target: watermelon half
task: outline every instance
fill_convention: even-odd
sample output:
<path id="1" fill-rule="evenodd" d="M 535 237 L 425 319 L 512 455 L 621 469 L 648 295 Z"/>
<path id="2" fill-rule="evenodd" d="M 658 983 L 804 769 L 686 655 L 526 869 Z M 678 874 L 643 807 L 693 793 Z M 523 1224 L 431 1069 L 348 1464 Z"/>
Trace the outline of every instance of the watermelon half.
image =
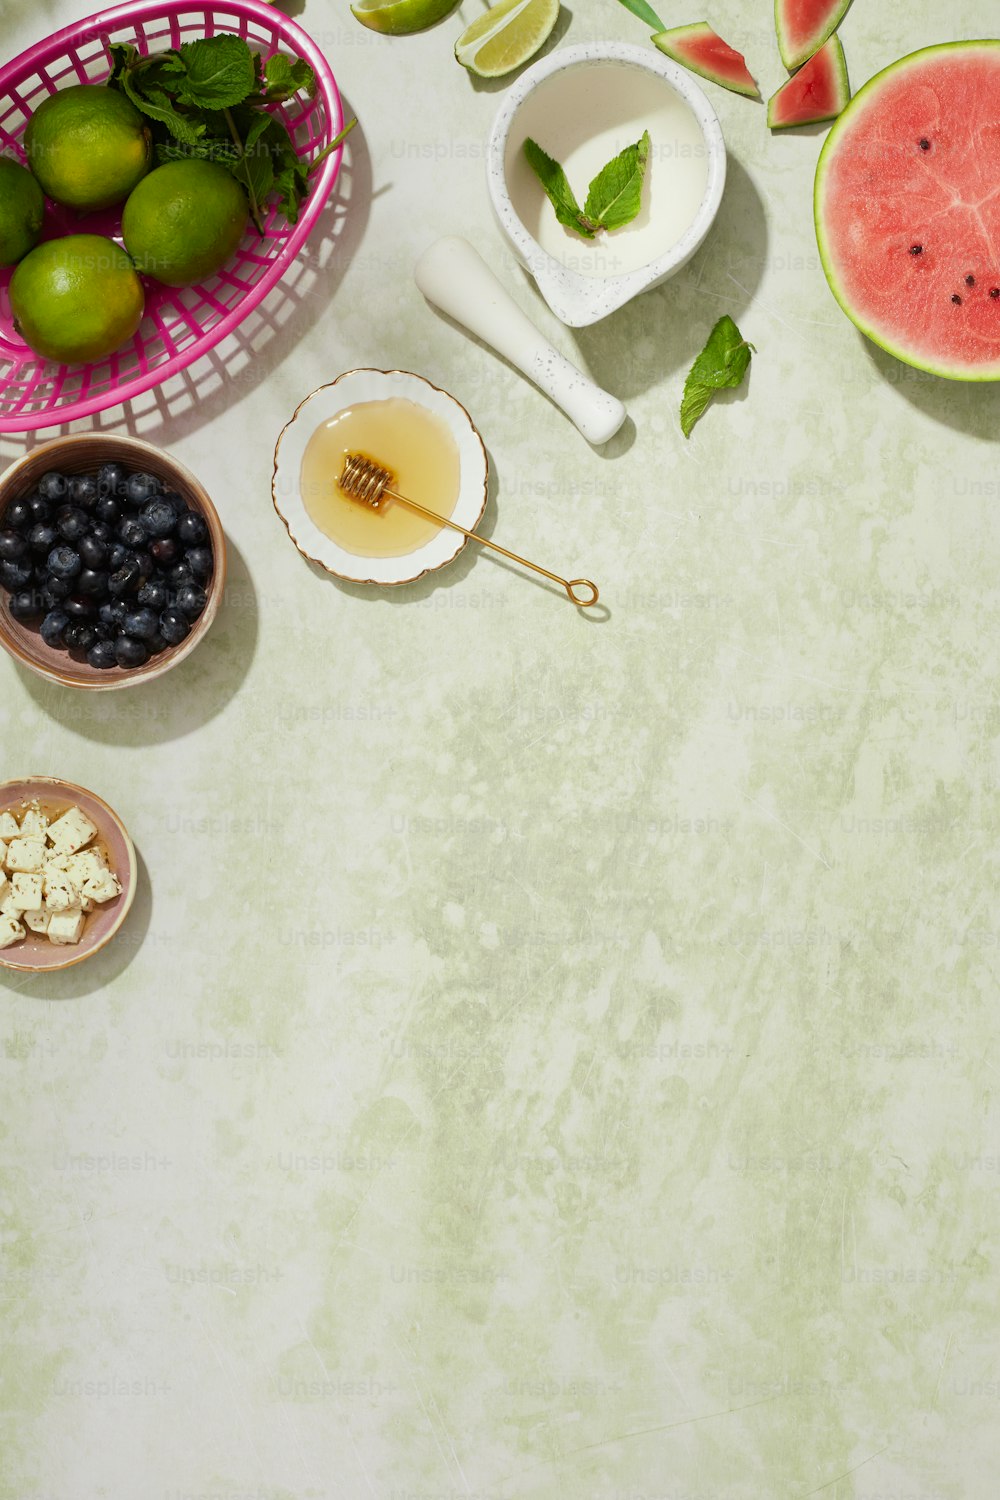
<path id="1" fill-rule="evenodd" d="M 850 88 L 843 49 L 838 36 L 834 34 L 768 101 L 767 116 L 769 126 L 773 131 L 820 123 L 840 116 L 850 99 Z"/>
<path id="2" fill-rule="evenodd" d="M 661 31 L 652 37 L 654 44 L 664 53 L 678 63 L 699 75 L 732 91 L 751 98 L 760 99 L 760 93 L 742 55 L 728 44 L 706 23 L 701 22 Z"/>
<path id="3" fill-rule="evenodd" d="M 775 0 L 775 24 L 781 59 L 790 72 L 797 69 L 819 50 L 826 41 L 836 30 L 851 4 L 851 0 Z"/>
<path id="4" fill-rule="evenodd" d="M 1000 380 L 1000 70 L 1000 39 L 934 45 L 909 55 L 876 75 L 857 93 L 831 131 L 818 161 L 814 198 L 817 238 L 823 267 L 832 290 L 845 312 L 865 335 L 905 363 L 948 378 L 973 381 Z"/>

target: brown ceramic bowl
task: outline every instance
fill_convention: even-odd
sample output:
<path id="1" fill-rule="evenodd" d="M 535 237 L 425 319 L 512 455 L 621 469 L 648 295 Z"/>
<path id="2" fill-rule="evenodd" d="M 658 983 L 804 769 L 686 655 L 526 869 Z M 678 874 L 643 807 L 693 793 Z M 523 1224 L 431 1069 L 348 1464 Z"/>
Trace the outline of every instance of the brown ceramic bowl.
<path id="1" fill-rule="evenodd" d="M 113 690 L 139 685 L 163 674 L 191 654 L 208 630 L 223 598 L 226 569 L 225 540 L 219 517 L 208 495 L 191 473 L 161 450 L 141 440 L 122 436 L 88 433 L 63 437 L 35 448 L 0 475 L 0 516 L 10 501 L 30 494 L 43 474 L 53 469 L 72 475 L 95 471 L 105 462 L 119 462 L 131 472 L 148 472 L 185 498 L 190 508 L 201 513 L 208 525 L 215 569 L 207 590 L 207 605 L 186 639 L 179 646 L 167 647 L 138 668 L 95 669 L 89 665 L 83 652 L 47 647 L 39 633 L 40 619 L 24 622 L 13 619 L 8 609 L 9 592 L 0 586 L 0 642 L 16 661 L 44 677 L 69 687 L 97 690 Z"/>
<path id="2" fill-rule="evenodd" d="M 99 796 L 77 785 L 51 777 L 32 777 L 0 783 L 0 812 L 10 811 L 19 818 L 25 803 L 36 799 L 51 820 L 72 806 L 78 806 L 98 829 L 90 847 L 101 848 L 122 887 L 120 895 L 112 901 L 95 907 L 87 914 L 80 943 L 64 946 L 51 944 L 45 935 L 28 932 L 25 940 L 0 950 L 0 966 L 17 971 L 39 973 L 65 969 L 81 962 L 107 945 L 121 927 L 134 899 L 137 876 L 136 854 L 131 839 L 120 819 Z"/>

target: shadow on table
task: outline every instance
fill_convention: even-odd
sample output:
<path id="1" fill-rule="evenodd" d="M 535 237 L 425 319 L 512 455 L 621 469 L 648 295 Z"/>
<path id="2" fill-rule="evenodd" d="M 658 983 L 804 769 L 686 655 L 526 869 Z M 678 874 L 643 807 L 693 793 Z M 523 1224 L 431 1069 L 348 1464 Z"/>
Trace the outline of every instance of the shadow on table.
<path id="1" fill-rule="evenodd" d="M 332 195 L 298 256 L 277 284 L 229 337 L 174 377 L 127 402 L 96 414 L 86 425 L 89 432 L 123 432 L 160 444 L 188 435 L 216 419 L 244 395 L 257 388 L 289 356 L 305 333 L 321 320 L 361 242 L 368 219 L 372 194 L 372 164 L 360 122 L 347 138 L 341 169 Z M 24 451 L 80 428 L 66 423 L 37 432 L 4 435 L 4 441 L 23 443 Z M 353 111 L 345 98 L 345 118 L 351 118 Z"/>
<path id="2" fill-rule="evenodd" d="M 152 896 L 149 875 L 141 854 L 136 850 L 136 888 L 132 907 L 121 929 L 104 948 L 78 966 L 58 972 L 33 974 L 0 969 L 0 987 L 33 1000 L 57 1002 L 84 998 L 98 992 L 120 976 L 129 966 L 141 947 L 149 929 L 152 912 Z"/>
<path id="3" fill-rule="evenodd" d="M 182 739 L 212 720 L 239 690 L 254 658 L 258 631 L 258 608 L 253 582 L 242 555 L 227 538 L 228 571 L 223 602 L 213 626 L 191 655 L 169 672 L 135 688 L 99 693 L 68 689 L 14 664 L 28 692 L 43 712 L 73 732 L 96 742 L 118 746 L 136 747 Z"/>
<path id="4" fill-rule="evenodd" d="M 925 372 L 900 361 L 859 333 L 859 338 L 870 361 L 884 381 L 892 386 L 918 411 L 940 424 L 977 438 L 993 441 L 1000 430 L 1000 384 L 987 382 L 979 383 L 951 380 Z"/>

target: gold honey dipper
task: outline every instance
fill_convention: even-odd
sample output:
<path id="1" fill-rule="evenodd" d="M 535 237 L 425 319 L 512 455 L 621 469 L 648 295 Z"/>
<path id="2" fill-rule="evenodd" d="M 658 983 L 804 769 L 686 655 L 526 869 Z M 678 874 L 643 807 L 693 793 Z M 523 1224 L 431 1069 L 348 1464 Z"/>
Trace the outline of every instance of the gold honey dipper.
<path id="1" fill-rule="evenodd" d="M 377 511 L 386 496 L 434 521 L 462 533 L 466 538 L 487 547 L 557 583 L 565 589 L 570 601 L 582 609 L 597 604 L 600 591 L 592 581 L 585 579 L 568 580 L 516 554 L 397 492 L 392 486 L 396 480 L 392 472 L 360 453 L 348 454 L 338 484 L 345 494 Z M 577 592 L 578 588 L 589 590 L 589 597 L 581 597 Z"/>

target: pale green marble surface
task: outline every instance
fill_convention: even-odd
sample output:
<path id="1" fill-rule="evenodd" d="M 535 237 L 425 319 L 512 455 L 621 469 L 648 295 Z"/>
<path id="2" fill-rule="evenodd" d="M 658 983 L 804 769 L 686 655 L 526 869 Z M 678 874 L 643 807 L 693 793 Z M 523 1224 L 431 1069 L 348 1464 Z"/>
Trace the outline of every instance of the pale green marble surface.
<path id="1" fill-rule="evenodd" d="M 711 88 L 732 152 L 731 181 L 715 234 L 678 279 L 578 337 L 556 326 L 505 252 L 489 214 L 480 154 L 500 93 L 473 87 L 450 53 L 474 0 L 428 35 L 397 41 L 362 32 L 340 0 L 306 0 L 302 18 L 324 47 L 363 126 L 350 142 L 347 198 L 245 335 L 165 392 L 100 420 L 167 445 L 208 485 L 232 540 L 233 584 L 217 626 L 192 660 L 149 690 L 89 700 L 0 665 L 5 773 L 58 773 L 107 795 L 132 830 L 143 861 L 139 901 L 115 948 L 59 980 L 2 982 L 0 1173 L 0 1495 L 5 1500 L 245 1500 L 806 1500 L 984 1500 L 994 1494 L 1000 1377 L 997 1367 L 997 848 L 1000 712 L 997 690 L 997 393 L 922 378 L 866 345 L 833 304 L 817 264 L 809 206 L 818 135 L 769 138 L 760 108 Z M 500 541 L 600 582 L 610 616 L 599 625 L 482 555 L 389 599 L 335 586 L 300 561 L 269 506 L 270 453 L 280 425 L 307 390 L 358 364 L 411 367 L 460 396 L 482 429 L 497 473 L 491 522 Z M 635 427 L 599 454 L 514 373 L 425 307 L 410 279 L 416 253 L 442 232 L 466 232 L 551 335 L 628 404 Z M 992 5 L 857 0 L 842 30 L 854 84 L 917 45 L 994 28 Z M 712 410 L 686 445 L 676 417 L 684 370 L 723 310 L 759 348 L 746 391 Z M 715 0 L 711 21 L 749 54 L 767 94 L 782 78 L 767 5 Z M 84 7 L 4 0 L 4 51 L 11 54 Z M 577 0 L 565 40 L 646 35 L 613 0 Z"/>

